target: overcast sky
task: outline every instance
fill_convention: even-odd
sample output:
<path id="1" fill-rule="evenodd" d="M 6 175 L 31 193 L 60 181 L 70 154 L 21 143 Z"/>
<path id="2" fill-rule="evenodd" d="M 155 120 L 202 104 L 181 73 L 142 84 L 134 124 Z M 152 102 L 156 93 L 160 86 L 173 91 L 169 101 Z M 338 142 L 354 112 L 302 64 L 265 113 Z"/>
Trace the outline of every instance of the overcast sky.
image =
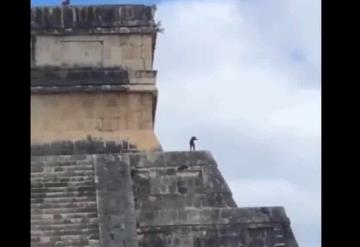
<path id="1" fill-rule="evenodd" d="M 193 134 L 199 138 L 198 149 L 211 151 L 231 189 L 235 199 L 240 207 L 258 206 L 284 206 L 289 217 L 296 237 L 301 247 L 321 247 L 321 241 L 321 152 L 321 93 L 320 0 L 219 0 L 127 1 L 73 0 L 72 4 L 109 3 L 157 3 L 156 19 L 160 20 L 165 32 L 158 35 L 154 67 L 158 72 L 157 84 L 159 91 L 155 131 L 165 151 L 188 149 L 188 140 Z M 33 5 L 50 5 L 57 4 L 62 1 L 42 0 L 32 0 Z"/>

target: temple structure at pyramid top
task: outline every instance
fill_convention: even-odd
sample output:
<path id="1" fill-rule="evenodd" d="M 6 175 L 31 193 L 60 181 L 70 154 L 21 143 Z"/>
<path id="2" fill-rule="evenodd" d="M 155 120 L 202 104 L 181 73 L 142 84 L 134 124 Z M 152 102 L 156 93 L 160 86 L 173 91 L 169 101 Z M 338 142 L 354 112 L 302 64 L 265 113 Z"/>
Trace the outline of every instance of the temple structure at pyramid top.
<path id="1" fill-rule="evenodd" d="M 133 5 L 101 5 L 98 6 L 36 7 L 31 10 L 31 143 L 36 145 L 50 143 L 55 143 L 59 146 L 70 145 L 75 145 L 87 140 L 90 135 L 93 140 L 100 140 L 126 149 L 149 150 L 161 150 L 160 145 L 153 131 L 155 118 L 157 98 L 156 79 L 156 72 L 153 68 L 154 53 L 158 28 L 154 21 L 155 6 Z"/>
<path id="2" fill-rule="evenodd" d="M 282 207 L 239 208 L 211 153 L 207 151 L 185 152 L 164 152 L 154 133 L 154 126 L 157 100 L 156 75 L 153 65 L 158 28 L 154 20 L 155 7 L 142 5 L 101 5 L 93 6 L 33 7 L 31 11 L 31 247 L 53 246 L 104 247 L 263 247 L 298 247 L 290 225 L 290 221 Z"/>

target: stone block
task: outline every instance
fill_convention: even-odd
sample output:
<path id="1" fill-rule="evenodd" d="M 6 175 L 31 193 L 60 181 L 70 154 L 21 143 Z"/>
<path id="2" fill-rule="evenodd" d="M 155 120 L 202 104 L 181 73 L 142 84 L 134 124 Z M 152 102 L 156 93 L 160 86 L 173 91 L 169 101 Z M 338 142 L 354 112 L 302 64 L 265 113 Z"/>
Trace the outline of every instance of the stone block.
<path id="1" fill-rule="evenodd" d="M 144 63 L 143 59 L 137 58 L 133 58 L 125 59 L 124 57 L 123 62 L 124 66 L 128 67 L 135 70 L 152 69 L 150 68 L 146 68 Z"/>
<path id="2" fill-rule="evenodd" d="M 108 155 L 106 156 L 98 156 L 96 159 L 96 175 L 98 178 L 97 189 L 98 193 L 99 213 L 99 219 L 101 238 L 104 246 L 123 246 L 123 244 L 132 247 L 138 246 L 136 235 L 135 218 L 134 200 L 132 192 L 132 188 L 129 165 L 128 163 L 127 156 Z"/>
<path id="3" fill-rule="evenodd" d="M 130 44 L 132 45 L 128 45 L 121 47 L 122 53 L 122 58 L 125 59 L 132 59 L 136 60 L 139 59 L 139 61 L 142 57 L 142 47 L 140 46 L 134 45 L 136 44 Z"/>
<path id="4" fill-rule="evenodd" d="M 143 39 L 142 35 L 134 34 L 130 35 L 128 37 L 128 44 L 130 44 L 134 46 L 138 46 L 139 47 L 143 45 Z"/>

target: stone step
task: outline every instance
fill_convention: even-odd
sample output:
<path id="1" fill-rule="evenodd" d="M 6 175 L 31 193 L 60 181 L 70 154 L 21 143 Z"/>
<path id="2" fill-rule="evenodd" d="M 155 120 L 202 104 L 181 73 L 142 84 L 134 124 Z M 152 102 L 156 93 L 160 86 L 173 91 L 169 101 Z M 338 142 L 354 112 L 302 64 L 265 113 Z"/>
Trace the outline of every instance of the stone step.
<path id="1" fill-rule="evenodd" d="M 97 210 L 96 204 L 91 206 L 84 207 L 66 208 L 48 208 L 44 209 L 36 208 L 31 208 L 31 214 L 52 214 L 69 213 L 88 212 L 96 212 Z"/>
<path id="2" fill-rule="evenodd" d="M 87 186 L 94 186 L 96 185 L 95 180 L 94 180 L 86 179 L 88 180 L 76 181 L 49 181 L 45 182 L 41 181 L 31 181 L 31 189 L 48 188 L 63 187 L 61 188 L 68 187 Z"/>
<path id="3" fill-rule="evenodd" d="M 52 187 L 65 187 L 83 185 L 95 185 L 95 181 L 94 180 L 90 181 L 92 180 L 88 181 L 73 181 L 67 182 L 63 181 L 39 182 L 41 181 L 33 182 L 31 184 L 31 188 L 35 188 Z"/>
<path id="4" fill-rule="evenodd" d="M 59 225 L 70 224 L 78 224 L 83 223 L 90 224 L 94 224 L 98 223 L 98 218 L 96 217 L 92 217 L 94 218 L 78 218 L 60 219 L 31 219 L 31 224 L 37 224 L 52 225 L 61 224 Z"/>
<path id="5" fill-rule="evenodd" d="M 79 246 L 84 247 L 88 246 L 90 247 L 89 242 L 88 240 L 83 240 L 79 241 L 74 240 L 76 241 L 55 241 L 39 242 L 35 244 L 37 245 L 30 245 L 33 247 L 81 247 Z"/>
<path id="6" fill-rule="evenodd" d="M 42 219 L 46 220 L 57 219 L 67 219 L 86 218 L 97 218 L 97 213 L 95 212 L 75 212 L 73 213 L 62 213 L 58 215 L 48 214 L 31 214 L 31 219 L 42 220 Z"/>
<path id="7" fill-rule="evenodd" d="M 31 177 L 31 183 L 42 183 L 65 182 L 80 182 L 95 181 L 95 177 L 93 173 L 92 175 L 84 176 L 70 176 L 72 177 L 64 176 L 55 176 L 51 177 L 35 176 Z"/>
<path id="8" fill-rule="evenodd" d="M 49 181 L 51 182 L 55 180 L 67 182 L 72 181 L 83 181 L 81 180 L 86 179 L 93 180 L 95 177 L 94 170 L 91 174 L 87 175 L 75 175 L 68 177 L 70 176 L 63 176 L 60 174 L 53 174 L 50 176 L 37 176 L 40 174 L 36 173 L 35 173 L 30 174 L 35 176 L 31 176 L 31 181 L 41 181 L 45 182 Z"/>
<path id="9" fill-rule="evenodd" d="M 95 174 L 93 164 L 86 160 L 81 161 L 68 159 L 64 160 L 62 158 L 54 162 L 42 163 L 38 162 L 32 163 L 31 170 L 31 245 L 37 247 L 54 246 L 78 247 L 90 246 L 89 239 L 99 239 L 99 228 L 98 224 L 96 196 Z"/>
<path id="10" fill-rule="evenodd" d="M 31 235 L 35 237 L 37 236 L 41 237 L 42 236 L 48 236 L 48 237 L 52 236 L 56 236 L 75 235 L 97 235 L 99 230 L 98 227 L 92 227 L 94 228 L 76 229 L 63 229 L 39 230 L 31 230 Z"/>
<path id="11" fill-rule="evenodd" d="M 94 161 L 93 157 L 83 157 L 83 159 L 75 159 L 78 157 L 74 157 L 77 155 L 71 155 L 66 157 L 61 155 L 57 156 L 53 156 L 49 155 L 51 156 L 44 156 L 40 157 L 40 156 L 31 157 L 31 165 L 41 165 L 39 166 L 46 165 L 55 165 L 60 164 L 65 165 L 84 164 L 88 164 Z"/>
<path id="12" fill-rule="evenodd" d="M 36 237 L 31 236 L 31 242 L 34 243 L 41 243 L 45 241 L 43 240 L 48 240 L 44 242 L 51 242 L 53 243 L 59 241 L 71 242 L 76 241 L 87 241 L 89 240 L 89 236 L 79 235 L 65 235 L 63 236 L 54 236 L 46 238 L 47 237 L 42 237 L 42 238 L 38 236 Z M 99 235 L 93 234 L 95 235 L 91 236 L 91 241 L 95 241 L 99 239 Z"/>
<path id="13" fill-rule="evenodd" d="M 60 161 L 50 160 L 52 161 L 35 162 L 31 162 L 31 167 L 56 167 L 60 166 L 64 167 L 81 166 L 88 166 L 93 164 L 93 162 L 84 160 L 85 161 L 68 161 L 62 160 L 64 161 Z"/>
<path id="14" fill-rule="evenodd" d="M 61 198 L 65 197 L 69 198 L 81 196 L 94 196 L 96 195 L 96 191 L 94 190 L 92 191 L 87 191 L 69 192 L 64 192 L 66 191 L 61 192 L 57 192 L 41 193 L 37 193 L 33 192 L 31 193 L 31 197 L 32 199 L 39 198 L 57 198 L 55 197 Z"/>
<path id="15" fill-rule="evenodd" d="M 31 166 L 31 173 L 56 173 L 63 172 L 82 171 L 93 171 L 94 169 L 93 165 L 76 165 L 72 166 Z"/>
<path id="16" fill-rule="evenodd" d="M 49 160 L 51 161 L 35 162 L 31 161 L 31 167 L 54 167 L 59 166 L 63 167 L 80 166 L 87 166 L 92 165 L 92 161 L 87 160 L 81 161 L 60 161 Z"/>
<path id="17" fill-rule="evenodd" d="M 73 171 L 69 172 L 69 171 L 53 173 L 53 172 L 35 173 L 31 172 L 31 177 L 36 178 L 49 178 L 54 177 L 52 178 L 59 177 L 64 177 L 83 176 L 93 176 L 94 174 L 94 170 L 85 170 L 81 171 L 77 170 L 75 171 Z"/>
<path id="18" fill-rule="evenodd" d="M 35 225 L 33 226 L 40 225 L 48 226 L 57 225 L 64 225 L 83 224 L 98 224 L 99 219 L 96 217 L 84 217 L 82 218 L 63 218 L 57 219 L 52 218 L 44 219 L 31 219 L 31 225 Z"/>
<path id="19" fill-rule="evenodd" d="M 35 239 L 37 237 L 41 239 L 44 239 L 45 237 L 50 238 L 56 238 L 53 240 L 62 240 L 66 239 L 64 237 L 70 235 L 72 239 L 78 239 L 76 240 L 84 239 L 93 238 L 95 239 L 99 237 L 99 230 L 98 226 L 91 227 L 85 228 L 53 228 L 49 227 L 35 228 L 35 226 L 32 226 L 31 233 L 31 237 L 32 235 Z M 75 237 L 78 236 L 77 238 Z M 63 237 L 62 239 L 60 238 Z"/>
<path id="20" fill-rule="evenodd" d="M 54 242 L 43 242 L 41 243 L 36 243 L 36 245 L 32 244 L 30 245 L 33 247 L 59 247 L 57 246 L 66 247 L 80 247 L 78 246 L 85 247 L 90 247 L 92 246 L 88 244 L 74 245 L 73 244 L 63 245 L 63 243 L 60 244 L 62 245 L 57 244 Z"/>
<path id="21" fill-rule="evenodd" d="M 54 208 L 52 209 L 61 208 L 81 208 L 89 206 L 97 206 L 97 203 L 94 201 L 86 201 L 82 202 L 75 202 L 71 203 L 67 202 L 53 203 L 31 203 L 31 208 L 33 209 L 37 208 L 39 209 Z"/>
<path id="22" fill-rule="evenodd" d="M 87 240 L 91 239 L 93 241 L 97 239 L 99 239 L 99 234 L 93 234 L 89 236 L 87 235 L 70 235 L 56 236 L 52 236 L 47 238 L 42 236 L 31 236 L 31 241 L 34 242 L 43 242 L 44 240 L 45 239 L 49 241 L 71 241 L 78 240 L 76 241 L 83 240 Z"/>
<path id="23" fill-rule="evenodd" d="M 96 201 L 96 195 L 89 195 L 87 196 L 69 197 L 59 197 L 41 198 L 32 198 L 31 196 L 31 203 L 70 203 L 81 202 Z"/>
<path id="24" fill-rule="evenodd" d="M 81 223 L 77 224 L 54 224 L 50 225 L 36 224 L 31 224 L 31 231 L 35 231 L 42 230 L 40 231 L 57 230 L 65 230 L 63 229 L 70 230 L 75 230 L 90 229 L 98 229 L 98 224 L 94 223 L 91 224 L 87 223 Z"/>
<path id="25" fill-rule="evenodd" d="M 78 193 L 87 192 L 92 192 L 96 191 L 96 190 L 95 186 L 80 186 L 78 187 L 60 188 L 55 188 L 57 187 L 51 188 L 44 188 L 32 189 L 31 191 L 31 195 L 34 194 L 35 196 L 39 194 L 53 193 L 68 192 L 80 192 Z"/>
<path id="26" fill-rule="evenodd" d="M 39 193 L 49 193 L 68 192 L 75 192 L 96 191 L 96 187 L 95 184 L 78 184 L 77 186 L 73 185 L 74 186 L 62 187 L 51 187 L 35 188 L 31 188 L 31 194 L 34 193 L 38 194 Z"/>
<path id="27" fill-rule="evenodd" d="M 92 168 L 81 168 L 73 169 L 55 168 L 50 168 L 48 169 L 44 169 L 43 171 L 39 171 L 37 172 L 31 171 L 30 175 L 59 175 L 75 173 L 79 173 L 84 172 L 82 173 L 90 172 L 94 172 L 94 169 Z"/>

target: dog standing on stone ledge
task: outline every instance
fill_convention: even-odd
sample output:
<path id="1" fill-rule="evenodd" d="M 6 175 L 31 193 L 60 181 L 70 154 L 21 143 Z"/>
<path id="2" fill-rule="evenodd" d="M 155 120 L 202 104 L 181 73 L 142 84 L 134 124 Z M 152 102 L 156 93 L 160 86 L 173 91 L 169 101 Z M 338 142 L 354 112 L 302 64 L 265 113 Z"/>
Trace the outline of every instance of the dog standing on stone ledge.
<path id="1" fill-rule="evenodd" d="M 191 136 L 190 143 L 190 152 L 193 151 L 195 151 L 195 141 L 199 140 L 194 136 L 192 138 Z"/>

